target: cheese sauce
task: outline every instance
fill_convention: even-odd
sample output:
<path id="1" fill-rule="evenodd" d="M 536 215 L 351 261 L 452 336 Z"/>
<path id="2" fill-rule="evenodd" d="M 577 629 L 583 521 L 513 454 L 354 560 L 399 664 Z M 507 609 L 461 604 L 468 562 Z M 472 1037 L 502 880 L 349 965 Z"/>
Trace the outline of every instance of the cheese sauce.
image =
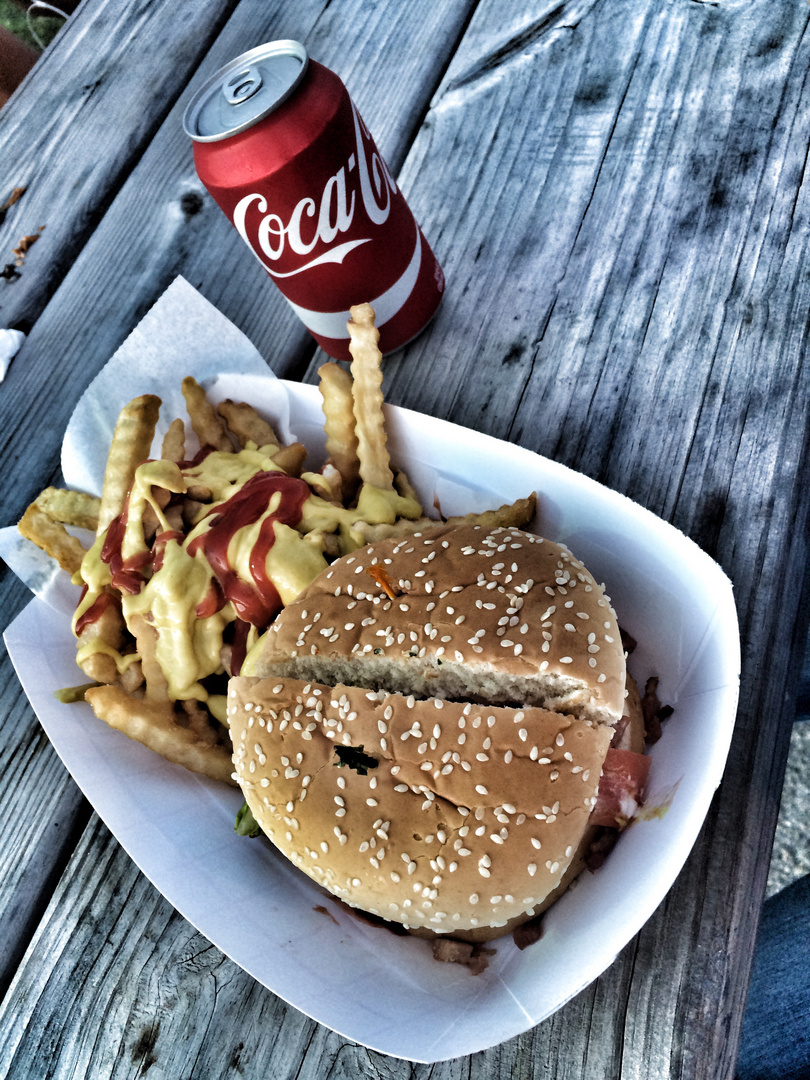
<path id="1" fill-rule="evenodd" d="M 244 659 L 280 609 L 295 599 L 328 564 L 323 553 L 323 533 L 340 532 L 342 549 L 352 550 L 364 541 L 352 528 L 354 522 L 391 523 L 398 517 L 419 517 L 422 509 L 415 500 L 367 485 L 361 490 L 357 508 L 351 511 L 313 493 L 306 481 L 288 475 L 274 465 L 266 450 L 249 447 L 233 454 L 204 448 L 191 462 L 151 460 L 139 465 L 124 512 L 100 535 L 83 560 L 78 579 L 85 589 L 73 618 L 74 634 L 90 637 L 90 629 L 114 600 L 111 588 L 120 592 L 122 613 L 129 627 L 134 616 L 144 616 L 157 632 L 156 657 L 168 681 L 169 696 L 174 700 L 194 698 L 208 702 L 217 714 L 218 698 L 209 695 L 202 681 L 215 673 L 238 674 Z M 171 502 L 165 507 L 166 495 L 199 495 L 201 505 L 186 534 L 171 526 Z M 99 637 L 79 644 L 84 656 L 96 650 L 112 654 L 121 672 L 138 654 L 120 655 Z M 157 530 L 149 543 L 144 535 L 144 514 L 157 520 Z M 229 671 L 224 670 L 223 636 L 229 641 Z"/>

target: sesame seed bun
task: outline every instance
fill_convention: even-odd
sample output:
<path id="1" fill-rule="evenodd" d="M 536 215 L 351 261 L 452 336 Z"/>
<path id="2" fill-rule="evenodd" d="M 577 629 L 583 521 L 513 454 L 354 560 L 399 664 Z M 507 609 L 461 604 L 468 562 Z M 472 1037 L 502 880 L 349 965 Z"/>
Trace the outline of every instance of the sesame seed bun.
<path id="1" fill-rule="evenodd" d="M 239 677 L 229 683 L 229 713 L 237 778 L 256 821 L 281 852 L 310 877 L 346 903 L 423 935 L 445 934 L 467 941 L 490 940 L 535 915 L 559 884 L 578 850 L 595 798 L 612 729 L 539 708 L 515 709 L 410 697 L 342 685 L 332 687 L 290 679 Z"/>
<path id="2" fill-rule="evenodd" d="M 474 942 L 497 937 L 540 912 L 579 871 L 603 762 L 625 703 L 625 657 L 615 616 L 602 588 L 565 547 L 513 528 L 437 527 L 420 535 L 381 541 L 337 561 L 276 618 L 250 674 L 229 681 L 229 712 L 236 776 L 256 820 L 278 848 L 305 873 L 345 902 L 425 936 L 446 935 Z"/>
<path id="3" fill-rule="evenodd" d="M 252 674 L 274 674 L 334 684 L 340 682 L 412 695 L 517 706 L 532 705 L 612 725 L 622 716 L 625 692 L 625 656 L 614 612 L 603 590 L 566 547 L 519 530 L 463 526 L 434 528 L 419 535 L 377 542 L 335 562 L 281 613 L 268 632 L 264 650 Z"/>

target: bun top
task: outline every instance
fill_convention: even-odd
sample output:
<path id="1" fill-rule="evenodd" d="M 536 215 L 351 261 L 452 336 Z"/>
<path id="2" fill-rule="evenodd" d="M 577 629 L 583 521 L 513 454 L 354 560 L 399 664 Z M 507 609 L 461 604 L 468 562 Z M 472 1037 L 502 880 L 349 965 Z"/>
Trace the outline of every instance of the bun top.
<path id="1" fill-rule="evenodd" d="M 566 547 L 520 530 L 471 526 L 435 527 L 420 534 L 377 542 L 335 562 L 308 587 L 296 602 L 284 609 L 268 631 L 264 648 L 251 673 L 258 675 L 274 674 L 333 684 L 338 682 L 411 695 L 516 706 L 537 706 L 602 723 L 615 724 L 622 716 L 625 691 L 625 656 L 615 615 L 602 588 Z"/>

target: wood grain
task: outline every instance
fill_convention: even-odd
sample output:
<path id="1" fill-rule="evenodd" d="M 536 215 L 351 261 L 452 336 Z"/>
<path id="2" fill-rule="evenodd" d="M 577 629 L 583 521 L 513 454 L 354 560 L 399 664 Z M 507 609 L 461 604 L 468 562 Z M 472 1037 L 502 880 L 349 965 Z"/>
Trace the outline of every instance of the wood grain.
<path id="1" fill-rule="evenodd" d="M 0 882 L 0 927 L 0 999 L 5 992 L 75 845 L 78 833 L 86 823 L 90 811 L 35 718 L 16 679 L 12 675 L 0 694 L 0 711 L 4 718 L 2 726 L 3 752 L 0 762 L 0 781 L 4 794 L 0 807 Z"/>
<path id="2" fill-rule="evenodd" d="M 185 0 L 156 0 L 152 5 L 132 4 L 124 11 L 112 0 L 83 6 L 57 35 L 47 52 L 47 63 L 36 64 L 20 93 L 0 113 L 0 138 L 4 147 L 0 165 L 0 203 L 18 186 L 27 190 L 0 224 L 0 261 L 13 262 L 11 250 L 23 236 L 44 227 L 17 280 L 0 283 L 0 319 L 3 325 L 27 331 L 36 320 L 200 60 L 226 20 L 236 0 L 216 4 Z M 184 30 L 175 36 L 171 53 L 155 64 L 154 25 Z"/>

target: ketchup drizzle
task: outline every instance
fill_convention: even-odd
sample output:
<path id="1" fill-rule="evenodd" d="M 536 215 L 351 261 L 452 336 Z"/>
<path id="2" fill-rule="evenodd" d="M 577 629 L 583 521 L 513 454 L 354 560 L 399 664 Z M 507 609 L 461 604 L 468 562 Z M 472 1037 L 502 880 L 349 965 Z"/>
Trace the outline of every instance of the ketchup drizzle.
<path id="1" fill-rule="evenodd" d="M 121 592 L 134 595 L 140 592 L 144 579 L 142 571 L 151 561 L 152 553 L 147 550 L 136 554 L 125 560 L 121 552 L 127 521 L 127 510 L 112 521 L 108 529 L 101 551 L 101 560 L 109 564 L 113 586 Z"/>
<path id="2" fill-rule="evenodd" d="M 188 551 L 192 555 L 201 550 L 210 564 L 225 599 L 233 604 L 239 618 L 259 628 L 265 628 L 283 605 L 276 589 L 266 572 L 266 560 L 275 540 L 274 523 L 279 522 L 295 528 L 301 520 L 304 505 L 311 492 L 303 481 L 280 472 L 260 472 L 252 477 L 226 502 L 212 510 L 210 528 L 189 544 Z M 249 566 L 254 585 L 241 581 L 229 564 L 227 555 L 229 543 L 237 531 L 258 521 L 266 511 L 270 501 L 277 492 L 281 495 L 279 506 L 262 521 L 258 538 L 250 553 Z"/>
<path id="3" fill-rule="evenodd" d="M 232 668 L 238 672 L 244 659 L 249 625 L 264 629 L 283 606 L 278 592 L 267 573 L 266 560 L 275 540 L 274 523 L 279 522 L 294 528 L 299 524 L 310 490 L 303 481 L 279 472 L 260 472 L 252 477 L 226 502 L 209 512 L 211 527 L 187 546 L 190 556 L 201 550 L 215 574 L 208 592 L 194 611 L 199 619 L 213 615 L 230 601 L 237 612 Z M 182 533 L 172 530 L 159 533 L 154 539 L 152 549 L 137 553 L 125 560 L 121 553 L 127 522 L 126 509 L 109 524 L 100 555 L 101 560 L 109 565 L 113 587 L 123 593 L 137 595 L 145 582 L 144 570 L 151 565 L 155 573 L 162 567 L 166 543 L 172 540 L 183 541 Z M 258 521 L 266 511 L 270 501 L 277 492 L 281 495 L 277 509 L 262 522 L 257 541 L 251 551 L 248 560 L 253 583 L 242 582 L 228 562 L 228 546 L 236 531 Z M 76 622 L 76 634 L 98 619 L 115 599 L 111 593 L 103 592 Z M 181 467 L 190 468 L 199 464 L 212 450 L 207 445 L 189 462 L 181 462 Z"/>
<path id="4" fill-rule="evenodd" d="M 116 602 L 114 596 L 108 592 L 101 592 L 86 611 L 77 618 L 74 631 L 77 638 L 81 636 L 83 630 L 93 623 L 99 620 L 108 607 Z M 88 590 L 87 583 L 82 588 L 79 604 L 83 600 Z"/>
<path id="5" fill-rule="evenodd" d="M 234 676 L 239 675 L 247 653 L 247 641 L 250 624 L 240 619 L 236 619 L 234 625 L 234 637 L 232 645 L 230 668 L 230 674 Z"/>

